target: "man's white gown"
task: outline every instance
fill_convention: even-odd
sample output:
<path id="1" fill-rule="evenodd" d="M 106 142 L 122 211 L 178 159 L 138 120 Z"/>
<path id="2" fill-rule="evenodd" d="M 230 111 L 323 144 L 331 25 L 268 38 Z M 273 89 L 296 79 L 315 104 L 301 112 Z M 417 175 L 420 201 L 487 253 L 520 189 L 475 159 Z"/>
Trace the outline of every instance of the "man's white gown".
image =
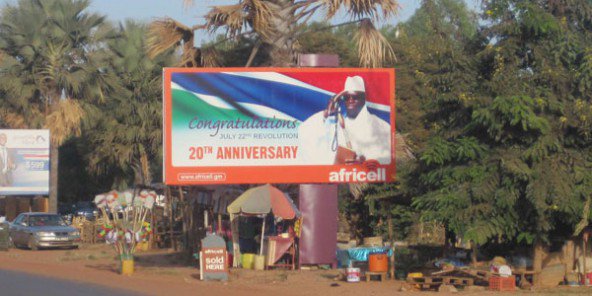
<path id="1" fill-rule="evenodd" d="M 300 145 L 299 150 L 303 152 L 301 159 L 303 164 L 314 165 L 331 165 L 334 163 L 337 144 L 347 148 L 344 130 L 336 123 L 334 116 L 325 119 L 322 111 L 311 116 L 302 123 L 299 128 L 299 139 Z M 355 151 L 358 156 L 363 156 L 368 160 L 373 159 L 379 161 L 380 164 L 390 164 L 391 160 L 391 129 L 388 123 L 376 116 L 369 113 L 365 104 L 355 119 L 345 117 L 345 128 L 351 144 L 351 149 Z M 334 142 L 336 126 L 337 128 L 337 143 Z"/>

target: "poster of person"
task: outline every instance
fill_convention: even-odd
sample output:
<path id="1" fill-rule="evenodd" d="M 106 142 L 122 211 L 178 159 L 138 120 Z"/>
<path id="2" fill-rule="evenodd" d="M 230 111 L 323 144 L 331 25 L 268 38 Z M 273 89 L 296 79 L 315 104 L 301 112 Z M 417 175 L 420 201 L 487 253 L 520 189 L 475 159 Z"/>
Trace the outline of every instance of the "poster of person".
<path id="1" fill-rule="evenodd" d="M 269 68 L 166 68 L 164 72 L 164 141 L 165 145 L 164 170 L 165 183 L 173 185 L 192 184 L 289 183 L 320 183 L 387 182 L 394 180 L 395 169 L 394 140 L 394 114 L 395 74 L 394 69 L 305 68 L 301 69 Z"/>
<path id="2" fill-rule="evenodd" d="M 49 130 L 26 130 L 6 129 L 0 131 L 0 195 L 47 195 L 49 191 Z"/>

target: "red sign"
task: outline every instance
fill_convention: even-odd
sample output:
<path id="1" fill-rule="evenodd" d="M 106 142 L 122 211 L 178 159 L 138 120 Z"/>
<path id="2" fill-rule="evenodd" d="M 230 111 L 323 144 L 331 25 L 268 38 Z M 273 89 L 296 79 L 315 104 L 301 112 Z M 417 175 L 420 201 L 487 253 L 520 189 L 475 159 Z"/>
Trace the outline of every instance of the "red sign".
<path id="1" fill-rule="evenodd" d="M 201 279 L 207 278 L 213 274 L 227 273 L 228 271 L 227 252 L 225 248 L 204 248 L 200 253 L 200 273 Z"/>

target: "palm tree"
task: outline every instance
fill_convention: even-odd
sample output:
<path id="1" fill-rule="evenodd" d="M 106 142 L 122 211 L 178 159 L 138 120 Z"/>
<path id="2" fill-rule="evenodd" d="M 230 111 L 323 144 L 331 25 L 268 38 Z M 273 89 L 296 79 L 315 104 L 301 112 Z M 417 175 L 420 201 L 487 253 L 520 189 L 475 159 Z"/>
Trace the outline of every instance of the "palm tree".
<path id="1" fill-rule="evenodd" d="M 233 5 L 215 6 L 205 15 L 206 23 L 201 25 L 189 27 L 169 18 L 165 18 L 152 23 L 149 37 L 150 53 L 152 57 L 172 47 L 183 46 L 183 58 L 180 65 L 186 66 L 211 65 L 215 60 L 212 56 L 211 47 L 203 47 L 199 50 L 193 48 L 194 31 L 199 30 L 205 30 L 213 33 L 220 28 L 224 28 L 229 39 L 244 35 L 250 35 L 257 39 L 259 43 L 252 49 L 251 57 L 247 63 L 247 67 L 263 43 L 270 48 L 271 66 L 290 66 L 294 65 L 298 51 L 298 37 L 302 33 L 311 17 L 323 9 L 326 11 L 325 20 L 332 19 L 340 9 L 345 9 L 354 22 L 359 24 L 359 29 L 356 35 L 357 46 L 361 67 L 380 67 L 385 59 L 394 58 L 394 54 L 388 42 L 374 26 L 373 21 L 385 20 L 397 13 L 399 7 L 396 0 L 308 0 L 304 1 L 284 0 L 245 0 Z M 185 1 L 186 4 L 194 1 Z"/>
<path id="2" fill-rule="evenodd" d="M 132 21 L 127 21 L 118 29 L 118 37 L 111 40 L 107 43 L 110 53 L 109 65 L 125 89 L 114 95 L 112 99 L 99 107 L 100 118 L 96 118 L 95 125 L 89 127 L 87 135 L 90 147 L 95 147 L 87 157 L 92 171 L 96 173 L 102 173 L 116 166 L 124 175 L 118 180 L 122 183 L 129 183 L 125 180 L 126 172 L 132 171 L 134 176 L 133 185 L 148 185 L 152 183 L 153 176 L 151 168 L 158 165 L 157 161 L 162 152 L 161 99 L 161 68 L 173 62 L 172 50 L 151 61 L 145 52 L 145 35 L 147 30 L 146 26 Z"/>
<path id="3" fill-rule="evenodd" d="M 358 23 L 358 30 L 354 38 L 357 44 L 357 49 L 360 67 L 381 67 L 384 61 L 394 59 L 394 53 L 389 43 L 375 27 L 373 21 L 386 20 L 397 13 L 399 6 L 397 0 L 309 0 L 305 1 L 283 0 L 245 0 L 233 5 L 215 6 L 206 14 L 206 24 L 189 27 L 169 18 L 158 20 L 152 23 L 148 37 L 149 54 L 153 57 L 170 48 L 181 47 L 183 54 L 179 66 L 217 66 L 214 46 L 205 46 L 199 49 L 193 47 L 195 31 L 206 30 L 213 34 L 218 28 L 224 28 L 229 39 L 245 36 L 252 36 L 258 40 L 245 64 L 249 67 L 262 44 L 271 49 L 269 53 L 271 66 L 289 67 L 294 65 L 299 48 L 298 37 L 306 32 L 307 24 L 311 17 L 323 9 L 326 11 L 325 20 L 331 20 L 340 9 L 345 9 L 353 20 L 344 24 Z M 397 161 L 406 161 L 413 158 L 405 139 L 397 132 Z M 366 186 L 363 184 L 353 184 L 350 190 L 358 197 Z M 194 1 L 185 1 L 186 6 Z"/>
<path id="4" fill-rule="evenodd" d="M 116 89 L 117 83 L 107 69 L 101 66 L 105 56 L 100 44 L 110 36 L 110 28 L 106 27 L 102 16 L 84 12 L 89 6 L 88 0 L 55 0 L 33 1 L 21 0 L 14 5 L 5 5 L 0 22 L 0 51 L 3 58 L 0 67 L 3 77 L 0 81 L 0 90 L 6 99 L 0 103 L 1 125 L 14 128 L 46 128 L 50 130 L 51 137 L 50 194 L 49 210 L 54 213 L 57 209 L 58 189 L 58 150 L 61 144 L 70 137 L 81 133 L 80 123 L 85 116 L 86 103 L 104 101 L 107 96 Z"/>

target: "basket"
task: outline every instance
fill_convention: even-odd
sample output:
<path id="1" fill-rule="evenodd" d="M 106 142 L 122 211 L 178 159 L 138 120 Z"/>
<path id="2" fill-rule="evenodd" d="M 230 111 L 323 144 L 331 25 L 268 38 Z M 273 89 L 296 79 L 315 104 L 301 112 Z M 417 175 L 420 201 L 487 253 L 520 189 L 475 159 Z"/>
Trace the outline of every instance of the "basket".
<path id="1" fill-rule="evenodd" d="M 382 247 L 383 245 L 383 240 L 381 236 L 378 236 L 374 237 L 367 237 L 363 238 L 363 245 L 366 246 L 372 247 L 373 246 L 378 246 Z"/>
<path id="2" fill-rule="evenodd" d="M 506 277 L 501 277 L 493 276 L 495 277 L 490 277 L 489 282 L 489 290 L 494 291 L 515 291 L 516 285 L 515 278 L 514 276 Z"/>

